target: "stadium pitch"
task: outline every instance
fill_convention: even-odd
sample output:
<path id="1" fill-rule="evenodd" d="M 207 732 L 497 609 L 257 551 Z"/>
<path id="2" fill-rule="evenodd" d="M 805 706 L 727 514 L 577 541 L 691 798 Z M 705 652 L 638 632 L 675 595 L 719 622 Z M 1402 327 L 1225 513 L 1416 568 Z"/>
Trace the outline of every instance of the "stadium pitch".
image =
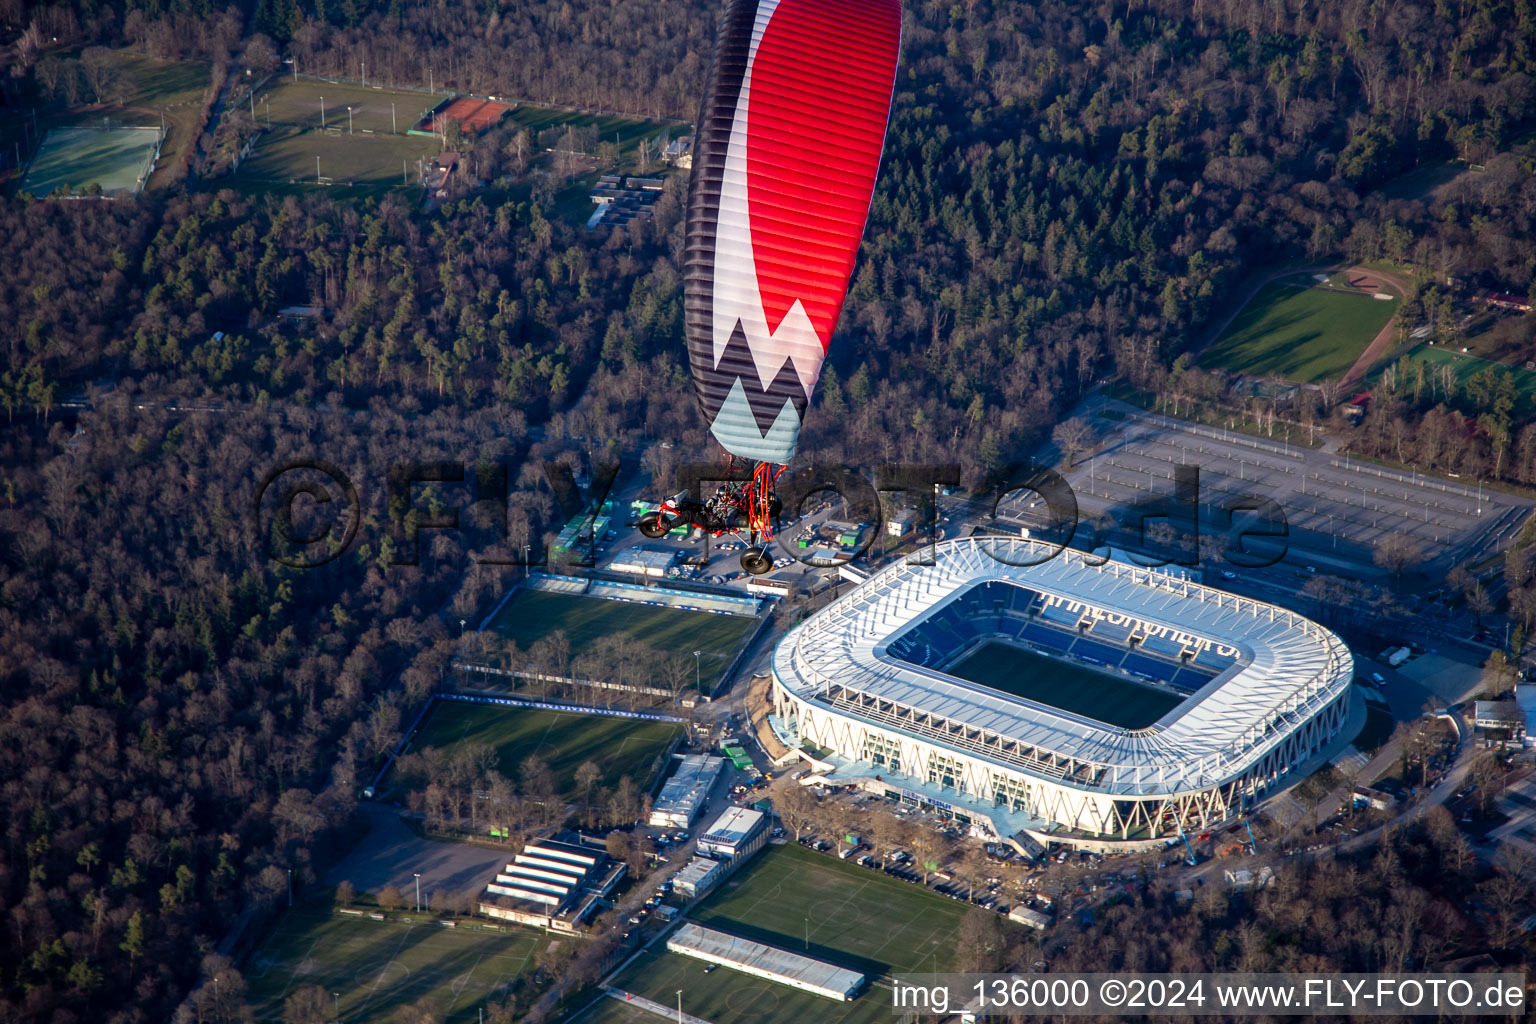
<path id="1" fill-rule="evenodd" d="M 102 196 L 137 195 L 153 169 L 162 134 L 158 128 L 123 127 L 120 123 L 109 129 L 98 126 L 59 127 L 50 129 L 27 170 L 21 189 L 39 198 L 50 195 L 62 187 L 76 195 L 85 194 L 90 186 L 99 185 Z"/>
<path id="2" fill-rule="evenodd" d="M 1202 365 L 1232 370 L 1256 376 L 1273 375 L 1289 381 L 1301 383 L 1337 379 L 1348 371 L 1399 308 L 1398 301 L 1373 300 L 1369 295 L 1319 287 L 1297 287 L 1317 283 L 1305 275 L 1294 283 L 1285 280 L 1266 285 L 1200 359 Z"/>
<path id="3" fill-rule="evenodd" d="M 1181 702 L 1179 695 L 1060 659 L 1045 656 L 1002 641 L 988 641 L 947 670 L 949 674 L 1032 701 L 1119 727 L 1136 729 L 1148 727 Z"/>
<path id="4" fill-rule="evenodd" d="M 476 1022 L 480 1009 L 502 997 L 502 989 L 532 966 L 535 954 L 551 940 L 547 936 L 521 929 L 494 931 L 463 927 L 449 929 L 430 919 L 417 923 L 377 921 L 302 908 L 286 912 L 244 968 L 249 1001 L 258 1020 L 282 1020 L 284 1002 L 298 989 L 311 984 L 323 988 L 327 1013 L 339 1010 L 339 1019 L 356 1024 L 391 1021 L 401 1006 L 424 1001 L 439 1022 Z"/>
<path id="5" fill-rule="evenodd" d="M 573 794 L 576 769 L 589 759 L 603 771 L 598 785 L 613 788 L 627 774 L 643 792 L 654 779 L 663 753 L 683 726 L 678 723 L 437 699 L 410 739 L 408 752 L 431 748 L 451 748 L 460 744 L 481 744 L 495 749 L 498 759 L 497 771 L 515 781 L 521 764 L 530 755 L 544 760 L 555 774 L 563 793 Z"/>
<path id="6" fill-rule="evenodd" d="M 710 693 L 759 622 L 753 617 L 711 613 L 537 590 L 519 589 L 496 615 L 488 627 L 525 649 L 555 630 L 563 630 L 573 652 L 578 652 L 605 635 L 624 634 L 658 651 L 691 656 L 691 651 L 700 650 L 698 679 L 704 693 Z"/>

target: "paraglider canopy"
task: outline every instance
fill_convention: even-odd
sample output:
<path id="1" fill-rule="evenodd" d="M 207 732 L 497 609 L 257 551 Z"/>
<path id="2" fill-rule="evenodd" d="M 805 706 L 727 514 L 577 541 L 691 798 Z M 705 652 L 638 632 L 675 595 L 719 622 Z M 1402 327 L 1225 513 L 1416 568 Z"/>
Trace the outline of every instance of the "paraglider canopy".
<path id="1" fill-rule="evenodd" d="M 889 114 L 900 36 L 900 0 L 728 0 L 697 131 L 688 209 L 684 274 L 686 332 L 696 393 L 713 436 L 729 454 L 779 466 L 789 462 L 844 299 L 870 205 Z"/>

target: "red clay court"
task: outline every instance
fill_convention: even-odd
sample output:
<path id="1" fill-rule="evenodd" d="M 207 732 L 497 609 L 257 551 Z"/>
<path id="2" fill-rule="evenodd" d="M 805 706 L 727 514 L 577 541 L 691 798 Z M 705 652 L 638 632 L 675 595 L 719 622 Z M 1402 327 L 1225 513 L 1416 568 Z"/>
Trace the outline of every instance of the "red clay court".
<path id="1" fill-rule="evenodd" d="M 459 97 L 450 101 L 444 106 L 435 111 L 438 127 L 450 120 L 458 121 L 464 132 L 478 132 L 486 130 L 511 111 L 512 107 L 504 104 L 465 97 Z M 417 127 L 422 130 L 431 130 L 433 125 L 433 114 L 428 114 Z"/>

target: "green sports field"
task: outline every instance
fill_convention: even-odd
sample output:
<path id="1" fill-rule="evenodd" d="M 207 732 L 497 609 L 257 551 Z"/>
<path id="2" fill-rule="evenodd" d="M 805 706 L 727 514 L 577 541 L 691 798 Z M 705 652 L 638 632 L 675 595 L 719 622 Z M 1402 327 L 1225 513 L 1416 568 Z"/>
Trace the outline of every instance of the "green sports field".
<path id="1" fill-rule="evenodd" d="M 407 135 L 407 130 L 447 95 L 349 84 L 278 76 L 254 96 L 255 121 L 266 129 L 235 174 L 236 181 L 315 184 L 317 177 L 330 183 L 352 183 L 371 186 L 415 185 L 418 180 L 418 160 L 433 158 L 444 149 L 439 139 Z M 226 116 L 252 116 L 251 104 Z"/>
<path id="2" fill-rule="evenodd" d="M 564 631 L 572 651 L 577 653 L 603 636 L 622 633 L 661 652 L 691 654 L 693 650 L 701 650 L 699 679 L 704 693 L 710 693 L 758 623 L 751 617 L 703 612 L 547 591 L 519 589 L 500 610 L 489 627 L 525 649 L 556 629 Z"/>
<path id="3" fill-rule="evenodd" d="M 874 979 L 890 973 L 952 970 L 958 928 L 967 906 L 914 885 L 789 844 L 769 847 L 754 863 L 728 881 L 689 916 L 700 924 L 861 971 Z M 722 967 L 706 974 L 703 962 L 665 951 L 659 945 L 627 967 L 611 982 L 617 987 L 675 1007 L 676 990 L 683 989 L 683 1012 L 720 1024 L 870 1024 L 892 1020 L 890 989 L 872 984 L 853 1002 L 840 1003 Z"/>
<path id="4" fill-rule="evenodd" d="M 1453 369 L 1458 386 L 1464 386 L 1468 379 L 1482 371 L 1490 369 L 1497 373 L 1510 375 L 1514 380 L 1518 410 L 1530 410 L 1536 397 L 1536 373 L 1520 367 L 1484 359 L 1474 355 L 1457 352 L 1443 346 L 1426 345 L 1415 347 L 1409 354 L 1410 359 L 1424 363 L 1433 369 L 1449 364 Z"/>
<path id="5" fill-rule="evenodd" d="M 1292 283 L 1283 280 L 1266 285 L 1233 321 L 1224 334 L 1201 357 L 1201 364 L 1259 376 L 1273 375 L 1298 384 L 1340 378 L 1355 362 L 1398 309 L 1398 301 L 1376 300 L 1367 295 L 1322 287 L 1297 287 L 1318 283 L 1305 276 Z"/>
<path id="6" fill-rule="evenodd" d="M 295 81 L 290 77 L 278 76 L 255 95 L 254 110 L 258 124 L 313 129 L 321 129 L 322 103 L 324 107 L 325 127 L 347 131 L 349 106 L 354 135 L 405 134 L 422 116 L 447 98 L 446 93 L 366 87 L 355 83 L 340 83 L 302 77 Z"/>
<path id="7" fill-rule="evenodd" d="M 612 984 L 675 1010 L 678 990 L 682 990 L 683 1013 L 716 1024 L 890 1024 L 894 1019 L 891 990 L 885 985 L 870 986 L 851 1002 L 839 1002 L 724 967 L 705 973 L 706 962 L 666 951 L 664 943 L 658 943 L 639 957 Z M 629 1024 L 630 1017 L 612 1016 L 612 1011 L 600 1007 L 611 1015 L 580 1018 L 579 1024 Z M 652 1014 L 648 1024 L 666 1024 L 666 1018 Z"/>
<path id="8" fill-rule="evenodd" d="M 353 183 L 375 186 L 410 186 L 418 182 L 418 160 L 434 158 L 441 150 L 441 144 L 430 138 L 401 135 L 348 135 L 344 129 L 326 131 L 277 126 L 260 137 L 254 150 L 241 164 L 234 177 L 240 181 L 315 184 Z"/>
<path id="9" fill-rule="evenodd" d="M 642 138 L 659 136 L 667 127 L 660 123 L 629 117 L 583 113 L 520 103 L 509 115 L 512 122 L 525 128 L 534 136 L 545 130 L 569 127 L 596 129 L 598 142 L 613 142 L 618 144 L 620 160 L 627 160 L 633 157 Z M 670 137 L 688 134 L 689 129 L 684 126 L 671 126 Z M 664 168 L 656 167 L 649 173 L 656 173 Z"/>
<path id="10" fill-rule="evenodd" d="M 249 986 L 247 999 L 259 1021 L 282 1021 L 284 1001 L 302 986 L 317 985 L 325 991 L 327 1017 L 335 1005 L 342 1021 L 357 1024 L 391 1021 L 401 1006 L 425 1000 L 438 1020 L 450 1024 L 477 1021 L 479 1010 L 505 997 L 502 988 L 532 967 L 534 954 L 550 942 L 549 937 L 530 930 L 512 929 L 494 932 L 464 927 L 446 928 L 433 919 L 413 924 L 359 918 L 302 908 L 287 911 L 242 969 Z"/>
<path id="11" fill-rule="evenodd" d="M 159 128 L 124 128 L 119 126 L 109 131 L 96 126 L 50 128 L 28 169 L 21 188 L 39 198 L 49 195 L 62 186 L 74 194 L 83 194 L 91 184 L 99 185 L 103 194 L 132 195 L 138 192 L 147 178 L 160 137 Z"/>
<path id="12" fill-rule="evenodd" d="M 438 699 L 411 737 L 408 752 L 431 747 L 446 748 L 462 743 L 482 744 L 498 751 L 498 770 L 509 779 L 517 778 L 520 765 L 530 755 L 546 760 L 565 793 L 573 791 L 576 768 L 590 759 L 603 771 L 599 786 L 615 787 L 621 777 L 628 774 L 642 791 L 653 781 L 661 755 L 682 727 L 679 723 L 638 720 L 612 716 L 580 714 Z"/>
<path id="13" fill-rule="evenodd" d="M 1182 701 L 1180 696 L 1059 659 L 1047 657 L 1001 641 L 990 641 L 948 670 L 949 674 L 1033 701 L 1122 728 L 1143 728 L 1152 724 Z"/>
<path id="14" fill-rule="evenodd" d="M 921 887 L 790 843 L 770 846 L 756 861 L 726 882 L 688 916 L 698 923 L 873 974 L 952 969 L 957 928 L 968 907 Z M 804 947 L 809 917 L 809 951 Z"/>
<path id="15" fill-rule="evenodd" d="M 649 1011 L 638 1008 L 634 1004 L 610 998 L 603 998 L 585 1013 L 575 1019 L 575 1024 L 663 1024 L 662 1019 Z"/>

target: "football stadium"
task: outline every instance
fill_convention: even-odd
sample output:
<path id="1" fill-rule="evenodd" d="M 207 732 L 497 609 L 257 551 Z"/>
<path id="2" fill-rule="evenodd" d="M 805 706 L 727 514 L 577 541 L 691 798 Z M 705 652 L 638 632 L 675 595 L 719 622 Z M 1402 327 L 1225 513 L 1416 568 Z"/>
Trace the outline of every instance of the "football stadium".
<path id="1" fill-rule="evenodd" d="M 1099 848 L 1147 846 L 1217 826 L 1267 795 L 1300 780 L 1299 769 L 1345 739 L 1353 665 L 1348 649 L 1334 633 L 1284 608 L 1202 586 L 1180 574 L 1092 556 L 1023 539 L 977 537 L 940 543 L 933 566 L 894 564 L 789 632 L 773 653 L 770 724 L 782 739 L 833 766 L 827 781 L 857 784 L 888 797 L 932 805 L 1000 835 Z"/>

